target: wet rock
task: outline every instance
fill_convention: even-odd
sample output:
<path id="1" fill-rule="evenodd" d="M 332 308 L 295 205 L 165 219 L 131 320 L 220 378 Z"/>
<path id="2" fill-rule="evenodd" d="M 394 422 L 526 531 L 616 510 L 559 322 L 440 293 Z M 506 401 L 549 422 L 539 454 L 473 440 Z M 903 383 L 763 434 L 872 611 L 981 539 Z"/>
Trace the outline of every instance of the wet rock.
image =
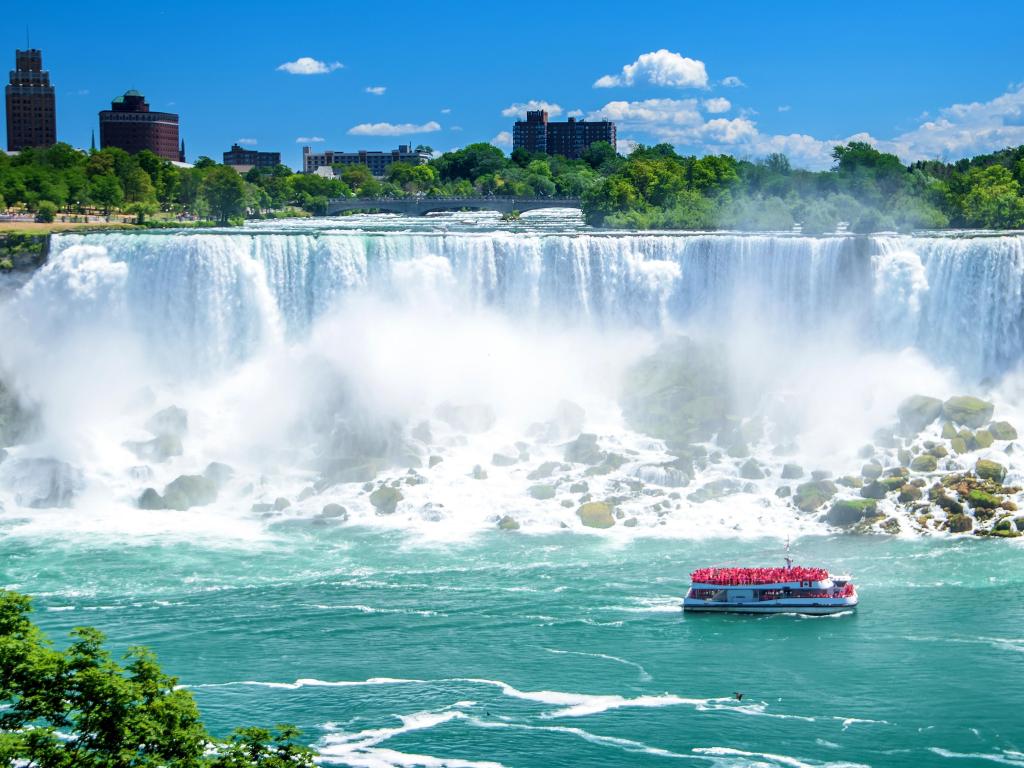
<path id="1" fill-rule="evenodd" d="M 378 514 L 387 515 L 393 514 L 396 510 L 398 502 L 404 498 L 401 492 L 396 489 L 389 486 L 381 486 L 370 494 L 369 501 Z"/>
<path id="2" fill-rule="evenodd" d="M 745 479 L 752 480 L 763 479 L 765 474 L 760 465 L 756 460 L 751 458 L 742 464 L 739 470 L 740 477 Z"/>
<path id="3" fill-rule="evenodd" d="M 906 467 L 911 463 L 913 457 L 910 451 L 904 448 L 900 448 L 897 452 L 897 458 L 900 465 Z"/>
<path id="4" fill-rule="evenodd" d="M 890 517 L 883 521 L 880 525 L 881 530 L 888 534 L 893 535 L 899 534 L 901 529 L 900 522 L 895 517 Z"/>
<path id="5" fill-rule="evenodd" d="M 275 511 L 279 512 L 285 510 L 291 506 L 290 500 L 284 497 L 279 497 L 275 499 L 273 506 Z"/>
<path id="6" fill-rule="evenodd" d="M 804 476 L 804 470 L 800 465 L 793 463 L 787 463 L 782 466 L 781 475 L 781 479 L 798 479 Z"/>
<path id="7" fill-rule="evenodd" d="M 0 463 L 1 463 L 6 459 L 9 454 L 8 453 L 5 449 L 1 448 L 0 449 Z"/>
<path id="8" fill-rule="evenodd" d="M 612 513 L 612 508 L 607 502 L 588 502 L 580 506 L 577 510 L 577 515 L 584 526 L 594 528 L 609 528 L 615 525 L 615 519 Z"/>
<path id="9" fill-rule="evenodd" d="M 950 440 L 950 447 L 955 454 L 962 454 L 968 452 L 968 446 L 966 441 L 962 438 L 958 436 Z"/>
<path id="10" fill-rule="evenodd" d="M 822 481 L 831 479 L 833 475 L 832 471 L 824 470 L 813 470 L 811 474 L 812 481 Z"/>
<path id="11" fill-rule="evenodd" d="M 623 521 L 623 527 L 633 528 L 638 526 L 638 519 L 635 517 L 631 517 Z"/>
<path id="12" fill-rule="evenodd" d="M 860 477 L 856 476 L 848 475 L 836 479 L 836 484 L 842 486 L 855 489 L 861 488 L 864 484 L 864 480 Z"/>
<path id="13" fill-rule="evenodd" d="M 203 473 L 204 477 L 214 482 L 217 487 L 221 488 L 229 482 L 234 477 L 234 471 L 229 465 L 219 462 L 211 462 L 205 469 Z"/>
<path id="14" fill-rule="evenodd" d="M 138 499 L 137 505 L 140 509 L 147 510 L 162 510 L 167 508 L 162 497 L 154 488 L 149 487 L 145 489 Z"/>
<path id="15" fill-rule="evenodd" d="M 141 460 L 156 463 L 163 463 L 169 459 L 183 454 L 183 446 L 179 436 L 168 434 L 164 434 L 147 441 L 128 441 L 122 444 L 127 449 L 133 453 Z"/>
<path id="16" fill-rule="evenodd" d="M 870 462 L 862 466 L 861 473 L 862 477 L 870 481 L 875 480 L 882 475 L 883 467 L 877 462 Z"/>
<path id="17" fill-rule="evenodd" d="M 791 487 L 787 485 L 784 485 L 777 488 L 775 492 L 775 495 L 780 498 L 787 498 L 791 496 L 792 492 Z"/>
<path id="18" fill-rule="evenodd" d="M 868 444 L 863 446 L 858 452 L 858 457 L 865 459 L 871 459 L 875 452 L 874 445 Z"/>
<path id="19" fill-rule="evenodd" d="M 962 515 L 964 511 L 963 505 L 958 501 L 946 495 L 943 494 L 934 499 L 934 503 L 945 511 L 949 515 Z"/>
<path id="20" fill-rule="evenodd" d="M 485 470 L 479 464 L 474 466 L 471 472 L 471 477 L 476 480 L 486 480 L 488 477 L 487 471 Z"/>
<path id="21" fill-rule="evenodd" d="M 800 511 L 809 512 L 816 510 L 832 498 L 838 492 L 835 484 L 829 480 L 823 479 L 797 485 L 794 503 Z"/>
<path id="22" fill-rule="evenodd" d="M 572 493 L 587 493 L 589 490 L 589 484 L 585 481 L 580 481 L 571 484 L 569 490 Z"/>
<path id="23" fill-rule="evenodd" d="M 569 462 L 591 465 L 596 465 L 602 462 L 607 455 L 597 447 L 597 434 L 583 433 L 571 442 L 566 444 L 564 448 L 564 459 Z"/>
<path id="24" fill-rule="evenodd" d="M 166 486 L 163 495 L 164 505 L 169 509 L 183 511 L 198 506 L 208 505 L 216 501 L 218 493 L 216 483 L 202 475 L 181 475 Z"/>
<path id="25" fill-rule="evenodd" d="M 425 444 L 431 444 L 433 441 L 433 434 L 429 422 L 425 421 L 420 421 L 410 432 L 410 436 L 415 439 Z"/>
<path id="26" fill-rule="evenodd" d="M 311 486 L 308 486 L 299 493 L 297 499 L 300 503 L 305 501 L 314 496 L 318 494 L 315 488 Z"/>
<path id="27" fill-rule="evenodd" d="M 864 485 L 859 491 L 860 495 L 865 499 L 876 500 L 884 499 L 889 490 L 887 486 L 877 481 L 873 481 Z"/>
<path id="28" fill-rule="evenodd" d="M 980 428 L 991 419 L 995 406 L 991 403 L 972 396 L 956 396 L 950 398 L 943 403 L 942 410 L 944 416 L 953 423 L 963 425 L 973 429 Z"/>
<path id="29" fill-rule="evenodd" d="M 435 415 L 454 429 L 465 433 L 476 434 L 488 431 L 492 428 L 496 420 L 495 412 L 490 406 L 483 404 L 454 405 L 449 403 L 444 403 L 436 409 Z"/>
<path id="30" fill-rule="evenodd" d="M 946 421 L 943 425 L 941 435 L 943 439 L 950 440 L 958 436 L 958 432 L 952 422 Z"/>
<path id="31" fill-rule="evenodd" d="M 254 513 L 266 514 L 273 511 L 273 503 L 257 502 L 252 504 L 250 510 Z"/>
<path id="32" fill-rule="evenodd" d="M 496 466 L 500 466 L 502 467 L 515 465 L 518 461 L 518 457 L 502 453 L 495 453 L 492 457 L 491 463 Z"/>
<path id="33" fill-rule="evenodd" d="M 557 405 L 551 422 L 557 430 L 557 439 L 563 437 L 579 434 L 584 426 L 586 413 L 584 409 L 576 403 L 566 400 L 562 400 Z"/>
<path id="34" fill-rule="evenodd" d="M 563 499 L 560 503 L 562 507 L 570 508 L 574 506 L 574 502 L 570 499 Z"/>
<path id="35" fill-rule="evenodd" d="M 1000 483 L 1005 479 L 1006 473 L 1006 468 L 997 462 L 980 458 L 975 465 L 975 472 L 981 479 L 988 479 Z"/>
<path id="36" fill-rule="evenodd" d="M 945 446 L 940 444 L 932 447 L 928 450 L 928 454 L 938 459 L 944 458 L 948 456 L 948 451 Z"/>
<path id="37" fill-rule="evenodd" d="M 866 517 L 875 514 L 877 507 L 876 502 L 870 498 L 861 500 L 851 499 L 834 501 L 826 516 L 826 521 L 831 525 L 843 527 L 856 524 Z"/>
<path id="38" fill-rule="evenodd" d="M 910 470 L 917 472 L 934 472 L 937 468 L 937 460 L 932 454 L 921 454 L 913 459 L 910 465 Z"/>
<path id="39" fill-rule="evenodd" d="M 362 483 L 372 481 L 383 467 L 383 460 L 368 459 L 361 457 L 339 457 L 327 460 L 322 465 L 322 478 L 316 485 L 321 491 L 335 484 L 354 483 Z"/>
<path id="40" fill-rule="evenodd" d="M 969 491 L 966 498 L 967 503 L 971 508 L 994 509 L 999 508 L 1004 500 L 1000 497 L 976 488 Z"/>
<path id="41" fill-rule="evenodd" d="M 562 465 L 558 462 L 552 461 L 548 461 L 541 464 L 527 475 L 527 479 L 534 480 L 544 479 L 549 477 L 557 471 L 561 469 Z"/>
<path id="42" fill-rule="evenodd" d="M 974 522 L 971 517 L 962 513 L 954 513 L 947 516 L 947 527 L 949 531 L 959 533 L 970 532 L 973 528 Z"/>
<path id="43" fill-rule="evenodd" d="M 348 511 L 346 507 L 336 503 L 327 503 L 322 509 L 319 515 L 321 519 L 337 522 L 345 522 L 348 518 Z"/>
<path id="44" fill-rule="evenodd" d="M 172 405 L 152 415 L 145 424 L 145 428 L 156 436 L 167 435 L 172 435 L 179 438 L 184 437 L 188 430 L 188 412 L 177 406 Z"/>
<path id="45" fill-rule="evenodd" d="M 901 426 L 906 434 L 915 434 L 921 431 L 937 419 L 943 411 L 943 402 L 937 398 L 921 395 L 914 395 L 904 400 L 898 407 L 897 413 Z"/>
<path id="46" fill-rule="evenodd" d="M 84 477 L 81 471 L 66 462 L 50 458 L 19 458 L 6 460 L 0 467 L 0 484 L 13 494 L 15 502 L 20 506 L 41 509 L 70 507 L 77 493 L 84 488 Z"/>
<path id="47" fill-rule="evenodd" d="M 497 525 L 498 529 L 505 531 L 514 531 L 520 529 L 520 524 L 513 516 L 505 515 L 498 521 Z"/>
<path id="48" fill-rule="evenodd" d="M 721 478 L 707 483 L 695 491 L 687 495 L 688 500 L 695 503 L 702 503 L 738 493 L 743 489 L 737 480 L 730 478 Z"/>
<path id="49" fill-rule="evenodd" d="M 988 431 L 995 440 L 1014 440 L 1018 438 L 1017 430 L 1008 422 L 1004 421 L 992 422 L 988 427 Z"/>
<path id="50" fill-rule="evenodd" d="M 21 399 L 0 380 L 0 448 L 22 442 L 31 432 L 35 422 L 36 414 L 21 401 Z"/>
<path id="51" fill-rule="evenodd" d="M 627 461 L 625 457 L 619 454 L 612 452 L 608 452 L 599 464 L 590 467 L 583 473 L 587 476 L 591 476 L 606 475 L 620 468 Z"/>
<path id="52" fill-rule="evenodd" d="M 988 430 L 980 429 L 974 433 L 974 445 L 979 449 L 984 449 L 992 446 L 994 442 L 994 438 Z"/>
<path id="53" fill-rule="evenodd" d="M 433 468 L 439 464 L 443 462 L 443 458 L 438 455 L 430 455 L 428 461 L 428 468 Z"/>
<path id="54" fill-rule="evenodd" d="M 554 498 L 556 494 L 554 486 L 546 484 L 537 484 L 529 487 L 528 492 L 531 497 L 537 500 L 546 500 Z"/>
<path id="55" fill-rule="evenodd" d="M 898 497 L 898 501 L 902 503 L 908 503 L 921 500 L 923 497 L 923 492 L 920 487 L 909 484 L 905 484 L 900 489 Z"/>

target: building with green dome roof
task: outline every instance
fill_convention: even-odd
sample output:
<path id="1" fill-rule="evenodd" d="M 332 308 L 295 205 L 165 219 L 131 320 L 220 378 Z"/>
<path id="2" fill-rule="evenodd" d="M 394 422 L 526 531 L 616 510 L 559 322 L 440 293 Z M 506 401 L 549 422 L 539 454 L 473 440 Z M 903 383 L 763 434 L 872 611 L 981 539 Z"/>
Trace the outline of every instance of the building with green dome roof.
<path id="1" fill-rule="evenodd" d="M 184 146 L 179 137 L 179 116 L 175 113 L 151 111 L 142 92 L 132 89 L 113 99 L 109 110 L 104 110 L 99 113 L 101 148 L 117 147 L 133 154 L 146 149 L 167 160 L 184 162 Z"/>

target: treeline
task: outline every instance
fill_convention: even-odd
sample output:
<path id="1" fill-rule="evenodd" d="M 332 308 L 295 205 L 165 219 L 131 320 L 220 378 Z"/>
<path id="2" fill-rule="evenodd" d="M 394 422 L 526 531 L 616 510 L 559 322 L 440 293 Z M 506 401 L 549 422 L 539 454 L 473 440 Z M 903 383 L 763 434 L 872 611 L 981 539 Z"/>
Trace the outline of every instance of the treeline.
<path id="1" fill-rule="evenodd" d="M 587 221 L 597 226 L 639 229 L 690 229 L 790 230 L 798 224 L 805 233 L 833 232 L 842 224 L 856 232 L 950 228 L 1024 229 L 1024 146 L 950 163 L 930 161 L 904 165 L 897 156 L 881 152 L 866 143 L 854 142 L 834 148 L 832 169 L 818 172 L 793 168 L 785 155 L 775 153 L 757 162 L 721 155 L 700 157 L 679 155 L 671 145 L 639 146 L 627 157 L 620 156 L 606 143 L 593 144 L 578 161 L 515 150 L 510 156 L 490 144 L 479 143 L 439 155 L 426 165 L 391 164 L 386 177 L 378 180 L 364 165 L 334 166 L 335 178 L 293 173 L 287 166 L 251 170 L 244 177 L 204 156 L 191 168 L 182 168 L 145 151 L 133 156 L 115 148 L 83 153 L 61 143 L 46 150 L 28 150 L 15 157 L 0 156 L 0 207 L 21 206 L 45 220 L 57 212 L 120 211 L 135 215 L 139 224 L 159 211 L 164 217 L 191 216 L 226 224 L 264 216 L 326 213 L 331 197 L 458 197 L 474 195 L 531 196 L 580 196 Z"/>
<path id="2" fill-rule="evenodd" d="M 314 752 L 299 742 L 300 733 L 288 725 L 271 730 L 255 727 L 237 729 L 227 741 L 214 740 L 204 728 L 192 694 L 177 686 L 177 679 L 162 672 L 152 652 L 142 647 L 129 648 L 122 665 L 104 647 L 104 637 L 96 628 L 82 627 L 73 630 L 68 647 L 57 650 L 30 618 L 30 599 L 12 591 L 0 591 L 0 766 L 7 768 L 145 768 L 315 768 Z"/>

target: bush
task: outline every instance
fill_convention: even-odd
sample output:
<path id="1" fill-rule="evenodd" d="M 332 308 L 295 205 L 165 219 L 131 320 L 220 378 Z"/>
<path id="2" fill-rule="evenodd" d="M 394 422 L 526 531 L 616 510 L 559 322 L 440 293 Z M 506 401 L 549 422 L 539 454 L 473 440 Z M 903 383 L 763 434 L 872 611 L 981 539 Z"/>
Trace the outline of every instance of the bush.
<path id="1" fill-rule="evenodd" d="M 58 209 L 55 203 L 48 200 L 43 200 L 38 203 L 36 210 L 36 221 L 47 223 L 53 222 Z"/>

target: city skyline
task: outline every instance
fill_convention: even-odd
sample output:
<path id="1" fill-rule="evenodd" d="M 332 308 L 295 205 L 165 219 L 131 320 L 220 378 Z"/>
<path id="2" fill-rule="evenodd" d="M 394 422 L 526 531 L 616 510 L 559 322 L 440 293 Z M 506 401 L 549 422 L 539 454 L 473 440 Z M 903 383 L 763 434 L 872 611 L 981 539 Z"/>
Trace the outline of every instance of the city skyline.
<path id="1" fill-rule="evenodd" d="M 804 3 L 782 21 L 767 7 L 750 6 L 728 18 L 706 8 L 651 3 L 640 13 L 625 17 L 611 3 L 593 3 L 587 16 L 552 9 L 544 26 L 496 8 L 473 8 L 471 21 L 462 17 L 470 7 L 453 2 L 424 13 L 408 2 L 346 8 L 344 17 L 326 5 L 312 6 L 299 17 L 266 3 L 215 9 L 185 1 L 172 12 L 141 8 L 127 19 L 113 11 L 55 13 L 42 20 L 25 10 L 11 10 L 3 41 L 8 59 L 25 44 L 24 29 L 30 27 L 32 47 L 41 49 L 57 93 L 57 139 L 87 149 L 100 110 L 129 88 L 144 92 L 155 110 L 179 113 L 190 160 L 204 154 L 216 159 L 232 144 L 280 152 L 286 165 L 300 167 L 301 147 L 389 150 L 399 143 L 427 144 L 442 152 L 477 141 L 490 141 L 510 151 L 512 124 L 530 108 L 546 108 L 553 120 L 575 117 L 616 121 L 620 148 L 667 141 L 686 153 L 724 152 L 745 158 L 783 151 L 800 167 L 827 167 L 832 144 L 851 139 L 866 139 L 908 161 L 931 157 L 950 159 L 1024 143 L 1024 93 L 1014 34 L 1024 10 L 1009 3 L 990 4 L 951 26 L 953 3 L 906 4 L 854 15 Z M 119 56 L 96 55 L 103 36 L 117 43 Z M 409 24 L 373 26 L 375 19 L 406 18 Z M 491 38 L 480 37 L 489 28 L 502 31 Z"/>

